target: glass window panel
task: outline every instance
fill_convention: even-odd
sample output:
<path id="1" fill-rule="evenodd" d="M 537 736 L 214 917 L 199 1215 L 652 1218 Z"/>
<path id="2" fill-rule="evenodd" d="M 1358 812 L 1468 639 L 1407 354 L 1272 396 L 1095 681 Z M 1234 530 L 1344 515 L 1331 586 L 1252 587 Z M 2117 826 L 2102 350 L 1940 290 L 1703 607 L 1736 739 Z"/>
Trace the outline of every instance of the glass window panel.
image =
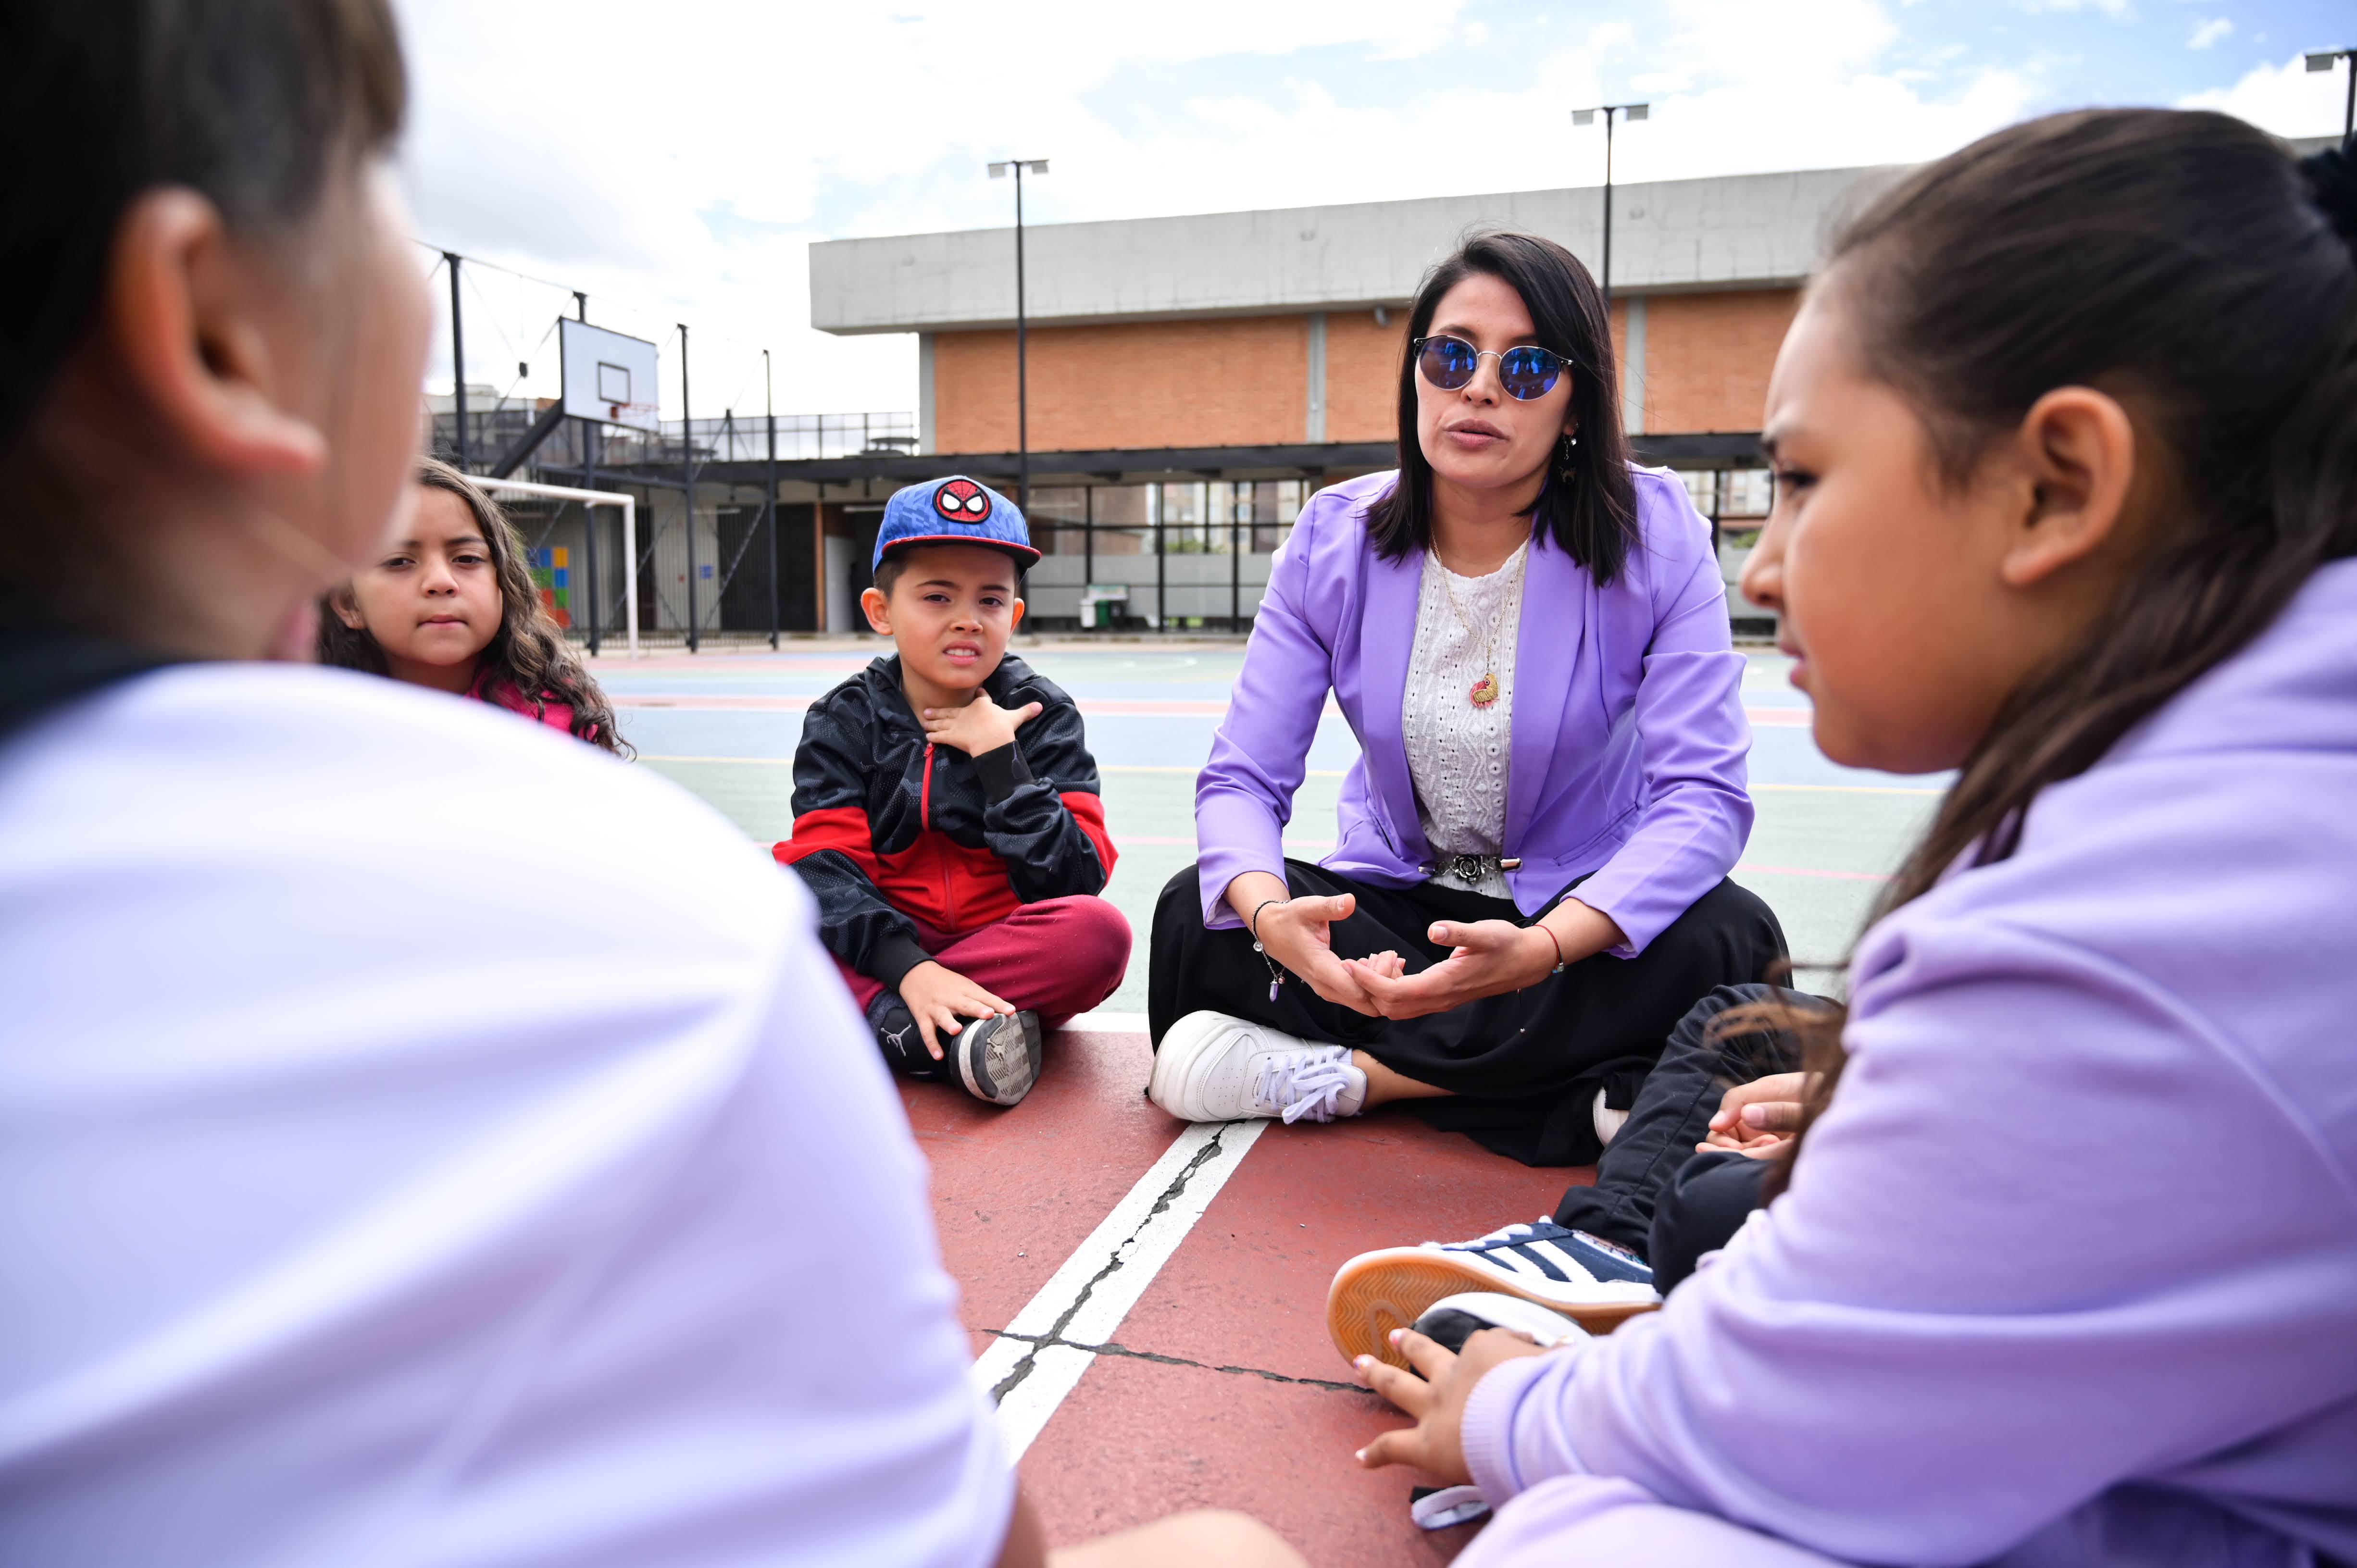
<path id="1" fill-rule="evenodd" d="M 1706 517 L 1711 516 L 1716 509 L 1718 474 L 1716 470 L 1691 469 L 1681 471 L 1680 477 L 1684 482 L 1691 502 L 1696 510 Z"/>
<path id="2" fill-rule="evenodd" d="M 1728 517 L 1764 517 L 1770 510 L 1772 499 L 1772 475 L 1767 468 L 1750 468 L 1728 471 L 1722 515 Z"/>
<path id="3" fill-rule="evenodd" d="M 1086 549 L 1084 526 L 1088 503 L 1087 488 L 1076 487 L 1034 487 L 1027 516 L 1034 545 L 1046 553 L 1081 555 Z"/>

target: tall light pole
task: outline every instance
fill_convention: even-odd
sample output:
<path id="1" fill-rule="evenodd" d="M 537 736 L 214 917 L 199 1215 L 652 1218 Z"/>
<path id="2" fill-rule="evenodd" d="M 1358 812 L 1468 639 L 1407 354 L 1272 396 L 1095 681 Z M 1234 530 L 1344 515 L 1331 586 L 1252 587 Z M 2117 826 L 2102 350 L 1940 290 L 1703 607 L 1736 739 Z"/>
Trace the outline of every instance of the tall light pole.
<path id="1" fill-rule="evenodd" d="M 1631 123 L 1649 120 L 1650 103 L 1639 102 L 1576 110 L 1571 113 L 1575 126 L 1589 125 L 1598 113 L 1605 116 L 1606 155 L 1603 211 L 1602 274 L 1599 283 L 1604 305 L 1609 315 L 1611 295 L 1610 278 L 1612 219 L 1612 138 L 1615 115 L 1624 113 Z"/>
<path id="2" fill-rule="evenodd" d="M 1028 515 L 1027 317 L 1025 293 L 1024 227 L 1022 205 L 1022 178 L 1026 172 L 1043 176 L 1049 172 L 1048 159 L 996 161 L 987 165 L 989 178 L 1006 177 L 1011 169 L 1015 180 L 1018 399 L 1018 446 L 1017 506 Z"/>
<path id="3" fill-rule="evenodd" d="M 2337 62 L 2347 61 L 2350 66 L 2350 78 L 2344 110 L 2344 140 L 2357 129 L 2357 48 L 2342 48 L 2307 52 L 2305 58 L 2306 70 L 2311 73 L 2330 72 Z"/>

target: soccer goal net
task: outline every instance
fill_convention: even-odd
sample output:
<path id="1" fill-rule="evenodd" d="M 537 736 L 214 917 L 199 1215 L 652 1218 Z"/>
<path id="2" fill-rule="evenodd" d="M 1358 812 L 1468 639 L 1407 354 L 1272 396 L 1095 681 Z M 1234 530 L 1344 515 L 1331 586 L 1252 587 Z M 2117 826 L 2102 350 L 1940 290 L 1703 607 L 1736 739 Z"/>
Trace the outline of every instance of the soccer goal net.
<path id="1" fill-rule="evenodd" d="M 596 655 L 618 608 L 630 656 L 639 655 L 639 576 L 635 497 L 627 494 L 477 476 L 476 481 L 500 499 L 523 543 L 533 579 L 542 600 L 561 627 L 581 637 Z"/>

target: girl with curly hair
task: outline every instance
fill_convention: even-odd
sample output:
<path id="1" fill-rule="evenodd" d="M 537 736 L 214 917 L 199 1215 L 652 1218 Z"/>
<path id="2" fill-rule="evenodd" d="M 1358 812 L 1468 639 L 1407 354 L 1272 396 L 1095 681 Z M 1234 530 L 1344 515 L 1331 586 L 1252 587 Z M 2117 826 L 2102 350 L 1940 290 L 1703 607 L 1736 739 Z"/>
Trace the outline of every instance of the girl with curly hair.
<path id="1" fill-rule="evenodd" d="M 500 505 L 472 478 L 447 463 L 425 457 L 417 467 L 415 501 L 410 524 L 377 562 L 324 597 L 317 653 L 322 664 L 359 670 L 484 701 L 532 716 L 608 750 L 626 754 L 608 700 L 572 650 L 534 590 L 521 542 Z"/>

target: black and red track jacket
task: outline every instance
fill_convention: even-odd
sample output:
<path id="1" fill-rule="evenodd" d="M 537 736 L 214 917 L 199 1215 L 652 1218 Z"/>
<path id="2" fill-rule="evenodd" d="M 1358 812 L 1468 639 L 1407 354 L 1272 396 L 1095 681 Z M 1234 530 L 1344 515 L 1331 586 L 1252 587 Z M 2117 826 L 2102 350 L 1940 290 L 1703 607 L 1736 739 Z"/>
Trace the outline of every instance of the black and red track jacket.
<path id="1" fill-rule="evenodd" d="M 927 955 L 909 919 L 957 935 L 1006 917 L 1025 902 L 1102 892 L 1117 856 L 1105 830 L 1097 768 L 1086 747 L 1082 721 L 1071 696 L 1008 655 L 982 687 L 1002 708 L 1039 702 L 1043 711 L 1022 725 L 1014 743 L 976 757 L 930 742 L 904 697 L 898 655 L 879 658 L 811 705 L 794 763 L 793 837 L 772 849 L 778 861 L 794 866 L 819 904 L 822 941 L 845 964 L 891 987 Z"/>

